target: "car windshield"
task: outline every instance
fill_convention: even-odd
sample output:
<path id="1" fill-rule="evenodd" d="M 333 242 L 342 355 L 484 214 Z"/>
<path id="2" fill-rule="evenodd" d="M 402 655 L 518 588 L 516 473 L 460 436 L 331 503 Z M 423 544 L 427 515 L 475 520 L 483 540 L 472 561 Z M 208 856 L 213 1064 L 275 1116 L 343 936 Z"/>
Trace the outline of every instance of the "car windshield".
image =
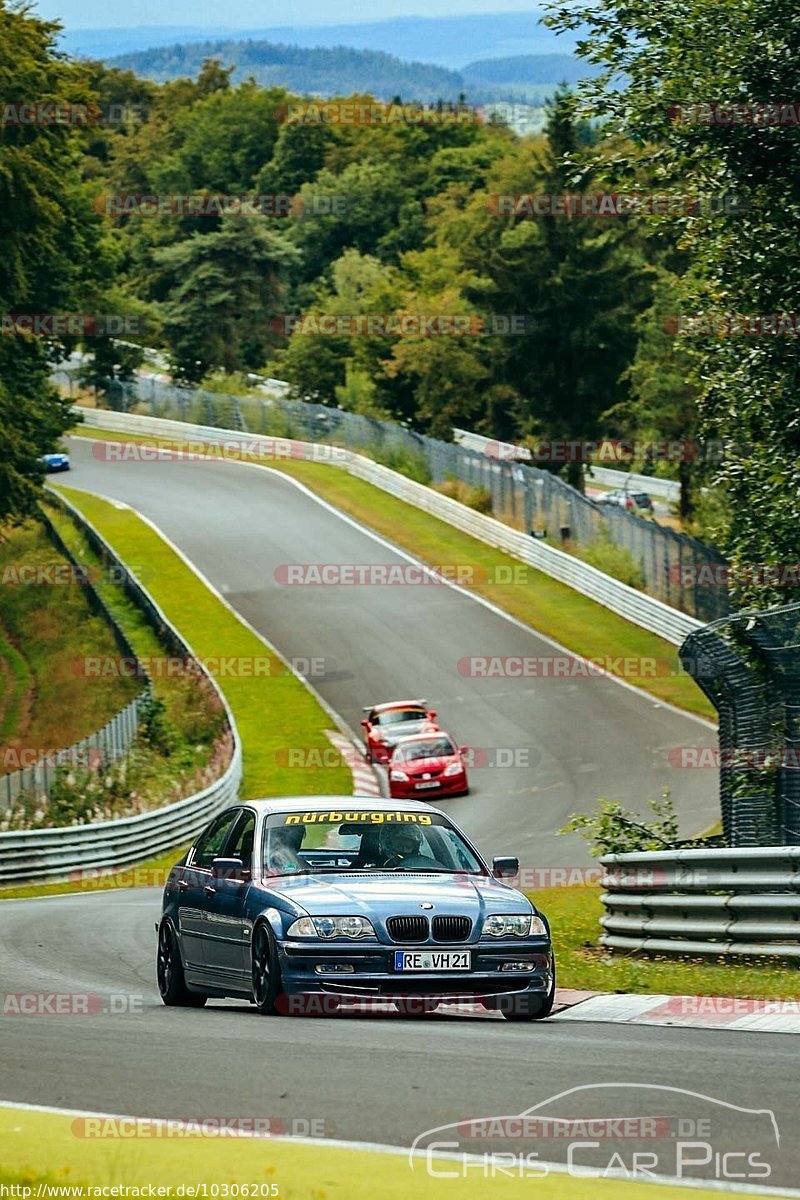
<path id="1" fill-rule="evenodd" d="M 389 710 L 375 714 L 373 718 L 373 723 L 380 726 L 384 726 L 391 725 L 403 722 L 424 720 L 427 715 L 426 710 L 419 708 L 406 708 L 402 709 L 395 709 Z"/>
<path id="2" fill-rule="evenodd" d="M 273 814 L 267 819 L 263 842 L 263 864 L 266 875 L 291 876 L 338 872 L 373 873 L 377 871 L 476 874 L 487 875 L 487 870 L 460 834 L 441 813 L 357 808 L 340 808 Z"/>
<path id="3" fill-rule="evenodd" d="M 456 752 L 454 745 L 448 738 L 432 738 L 424 741 L 401 743 L 394 752 L 393 762 L 410 762 L 425 759 L 454 756 Z"/>

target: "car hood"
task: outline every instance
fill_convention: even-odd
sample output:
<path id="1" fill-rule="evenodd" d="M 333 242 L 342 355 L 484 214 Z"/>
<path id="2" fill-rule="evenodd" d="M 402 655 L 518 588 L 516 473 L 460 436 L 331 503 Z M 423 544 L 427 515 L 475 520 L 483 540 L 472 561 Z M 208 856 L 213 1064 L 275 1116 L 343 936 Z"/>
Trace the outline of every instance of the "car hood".
<path id="1" fill-rule="evenodd" d="M 427 719 L 421 719 L 417 721 L 402 722 L 402 727 L 395 730 L 392 726 L 379 727 L 382 738 L 378 739 L 389 745 L 393 745 L 409 737 L 427 730 L 433 724 Z"/>
<path id="2" fill-rule="evenodd" d="M 403 770 L 410 775 L 416 775 L 438 771 L 443 771 L 449 764 L 459 762 L 455 755 L 441 755 L 428 758 L 394 762 L 391 766 Z"/>
<path id="3" fill-rule="evenodd" d="M 379 917 L 420 913 L 421 902 L 434 904 L 433 913 L 469 915 L 475 921 L 487 913 L 524 913 L 535 911 L 529 900 L 520 892 L 496 880 L 477 877 L 417 873 L 404 877 L 392 872 L 368 871 L 357 875 L 344 873 L 327 876 L 288 877 L 270 883 L 269 890 L 278 894 L 302 915 L 359 915 Z"/>

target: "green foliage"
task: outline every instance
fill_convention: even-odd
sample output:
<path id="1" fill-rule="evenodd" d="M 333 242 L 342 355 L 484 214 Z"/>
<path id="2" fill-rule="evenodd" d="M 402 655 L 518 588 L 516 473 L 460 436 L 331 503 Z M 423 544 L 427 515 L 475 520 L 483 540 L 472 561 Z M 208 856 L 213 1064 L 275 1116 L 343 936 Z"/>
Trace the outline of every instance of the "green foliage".
<path id="1" fill-rule="evenodd" d="M 645 586 L 645 579 L 643 570 L 630 551 L 624 547 L 613 544 L 607 534 L 594 544 L 582 547 L 576 552 L 581 560 L 632 587 L 643 590 Z"/>
<path id="2" fill-rule="evenodd" d="M 793 125 L 747 118 L 722 124 L 697 111 L 696 104 L 751 107 L 794 103 L 800 89 L 800 10 L 794 0 L 777 0 L 768 6 L 734 0 L 689 0 L 676 6 L 653 5 L 647 0 L 609 0 L 601 10 L 591 0 L 551 5 L 558 28 L 582 29 L 583 54 L 611 75 L 627 77 L 625 91 L 593 84 L 592 110 L 608 118 L 608 129 L 624 130 L 636 140 L 636 155 L 620 154 L 618 166 L 631 179 L 644 165 L 663 189 L 687 190 L 686 181 L 707 195 L 733 195 L 741 202 L 737 213 L 688 215 L 676 223 L 689 266 L 684 279 L 684 313 L 722 316 L 796 313 L 800 266 L 796 250 L 799 209 L 800 140 Z M 794 562 L 800 518 L 800 432 L 796 399 L 800 390 L 800 340 L 791 334 L 718 336 L 712 332 L 693 338 L 699 359 L 699 420 L 702 436 L 723 441 L 727 450 L 719 472 L 731 504 L 722 546 L 735 563 Z M 795 598 L 790 588 L 754 586 L 743 599 L 758 607 Z"/>
<path id="3" fill-rule="evenodd" d="M 102 243 L 100 215 L 93 210 L 80 174 L 81 148 L 86 132 L 74 124 L 29 124 L 3 120 L 0 141 L 0 314 L 54 314 L 95 311 L 96 285 L 109 267 L 108 246 Z M 0 522 L 21 520 L 35 511 L 43 474 L 39 456 L 56 448 L 60 436 L 71 424 L 68 401 L 60 399 L 48 382 L 49 358 L 64 351 L 58 339 L 4 329 L 0 341 L 0 426 L 3 432 L 3 452 L 0 456 Z M 0 94 L 4 106 L 42 104 L 87 106 L 94 98 L 83 69 L 59 56 L 54 48 L 58 26 L 31 16 L 28 9 L 0 3 Z"/>
<path id="4" fill-rule="evenodd" d="M 669 792 L 665 788 L 660 798 L 647 802 L 654 818 L 646 822 L 639 819 L 638 815 L 627 810 L 618 802 L 601 799 L 595 812 L 588 814 L 574 814 L 560 833 L 564 834 L 578 832 L 589 844 L 589 852 L 594 857 L 610 854 L 669 849 L 675 846 L 678 840 L 678 822 Z"/>
<path id="5" fill-rule="evenodd" d="M 265 359 L 275 337 L 264 317 L 279 301 L 281 290 L 281 270 L 294 260 L 295 252 L 281 235 L 271 230 L 262 217 L 232 215 L 223 217 L 219 230 L 202 236 L 197 234 L 157 252 L 155 258 L 167 296 L 162 305 L 164 331 L 178 377 L 188 382 L 198 382 L 214 365 L 233 372 L 241 366 L 257 368 Z"/>

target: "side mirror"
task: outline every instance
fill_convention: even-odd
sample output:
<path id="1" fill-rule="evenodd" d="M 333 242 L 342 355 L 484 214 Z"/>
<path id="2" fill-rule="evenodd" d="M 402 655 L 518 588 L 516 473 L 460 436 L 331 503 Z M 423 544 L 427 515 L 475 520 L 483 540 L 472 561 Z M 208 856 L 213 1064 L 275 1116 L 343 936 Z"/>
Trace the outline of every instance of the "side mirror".
<path id="1" fill-rule="evenodd" d="M 495 877 L 499 879 L 513 879 L 519 875 L 519 858 L 511 856 L 493 857 L 492 872 Z"/>
<path id="2" fill-rule="evenodd" d="M 432 720 L 436 718 L 437 714 L 437 710 L 431 710 L 427 713 L 428 718 Z"/>
<path id="3" fill-rule="evenodd" d="M 216 881 L 244 882 L 245 873 L 243 859 L 236 857 L 219 857 L 212 860 L 211 869 Z"/>
<path id="4" fill-rule="evenodd" d="M 368 727 L 370 723 L 368 719 L 362 719 L 360 722 L 361 726 L 366 728 Z"/>
<path id="5" fill-rule="evenodd" d="M 464 755 L 470 753 L 470 747 L 466 745 L 462 745 L 458 747 L 459 754 Z"/>

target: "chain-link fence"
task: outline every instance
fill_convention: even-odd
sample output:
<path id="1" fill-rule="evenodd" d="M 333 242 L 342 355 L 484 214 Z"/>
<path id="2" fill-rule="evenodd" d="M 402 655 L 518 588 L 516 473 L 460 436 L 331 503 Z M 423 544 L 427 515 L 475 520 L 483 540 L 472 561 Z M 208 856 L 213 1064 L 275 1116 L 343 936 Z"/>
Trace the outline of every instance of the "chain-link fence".
<path id="1" fill-rule="evenodd" d="M 729 846 L 800 845 L 800 602 L 768 610 L 743 612 L 715 622 L 689 635 L 680 649 L 681 662 L 719 711 L 720 797 L 724 837 Z"/>
<path id="2" fill-rule="evenodd" d="M 727 589 L 718 582 L 725 559 L 716 551 L 697 540 L 615 506 L 599 506 L 550 471 L 490 457 L 457 444 L 428 437 L 393 423 L 319 404 L 288 400 L 281 396 L 234 396 L 178 387 L 154 376 L 138 376 L 132 383 L 112 385 L 103 403 L 109 408 L 227 429 L 338 445 L 363 454 L 426 483 L 441 485 L 453 481 L 474 490 L 469 500 L 514 527 L 579 553 L 607 543 L 629 553 L 632 567 L 640 574 L 644 591 L 671 606 L 708 622 L 729 612 Z"/>

